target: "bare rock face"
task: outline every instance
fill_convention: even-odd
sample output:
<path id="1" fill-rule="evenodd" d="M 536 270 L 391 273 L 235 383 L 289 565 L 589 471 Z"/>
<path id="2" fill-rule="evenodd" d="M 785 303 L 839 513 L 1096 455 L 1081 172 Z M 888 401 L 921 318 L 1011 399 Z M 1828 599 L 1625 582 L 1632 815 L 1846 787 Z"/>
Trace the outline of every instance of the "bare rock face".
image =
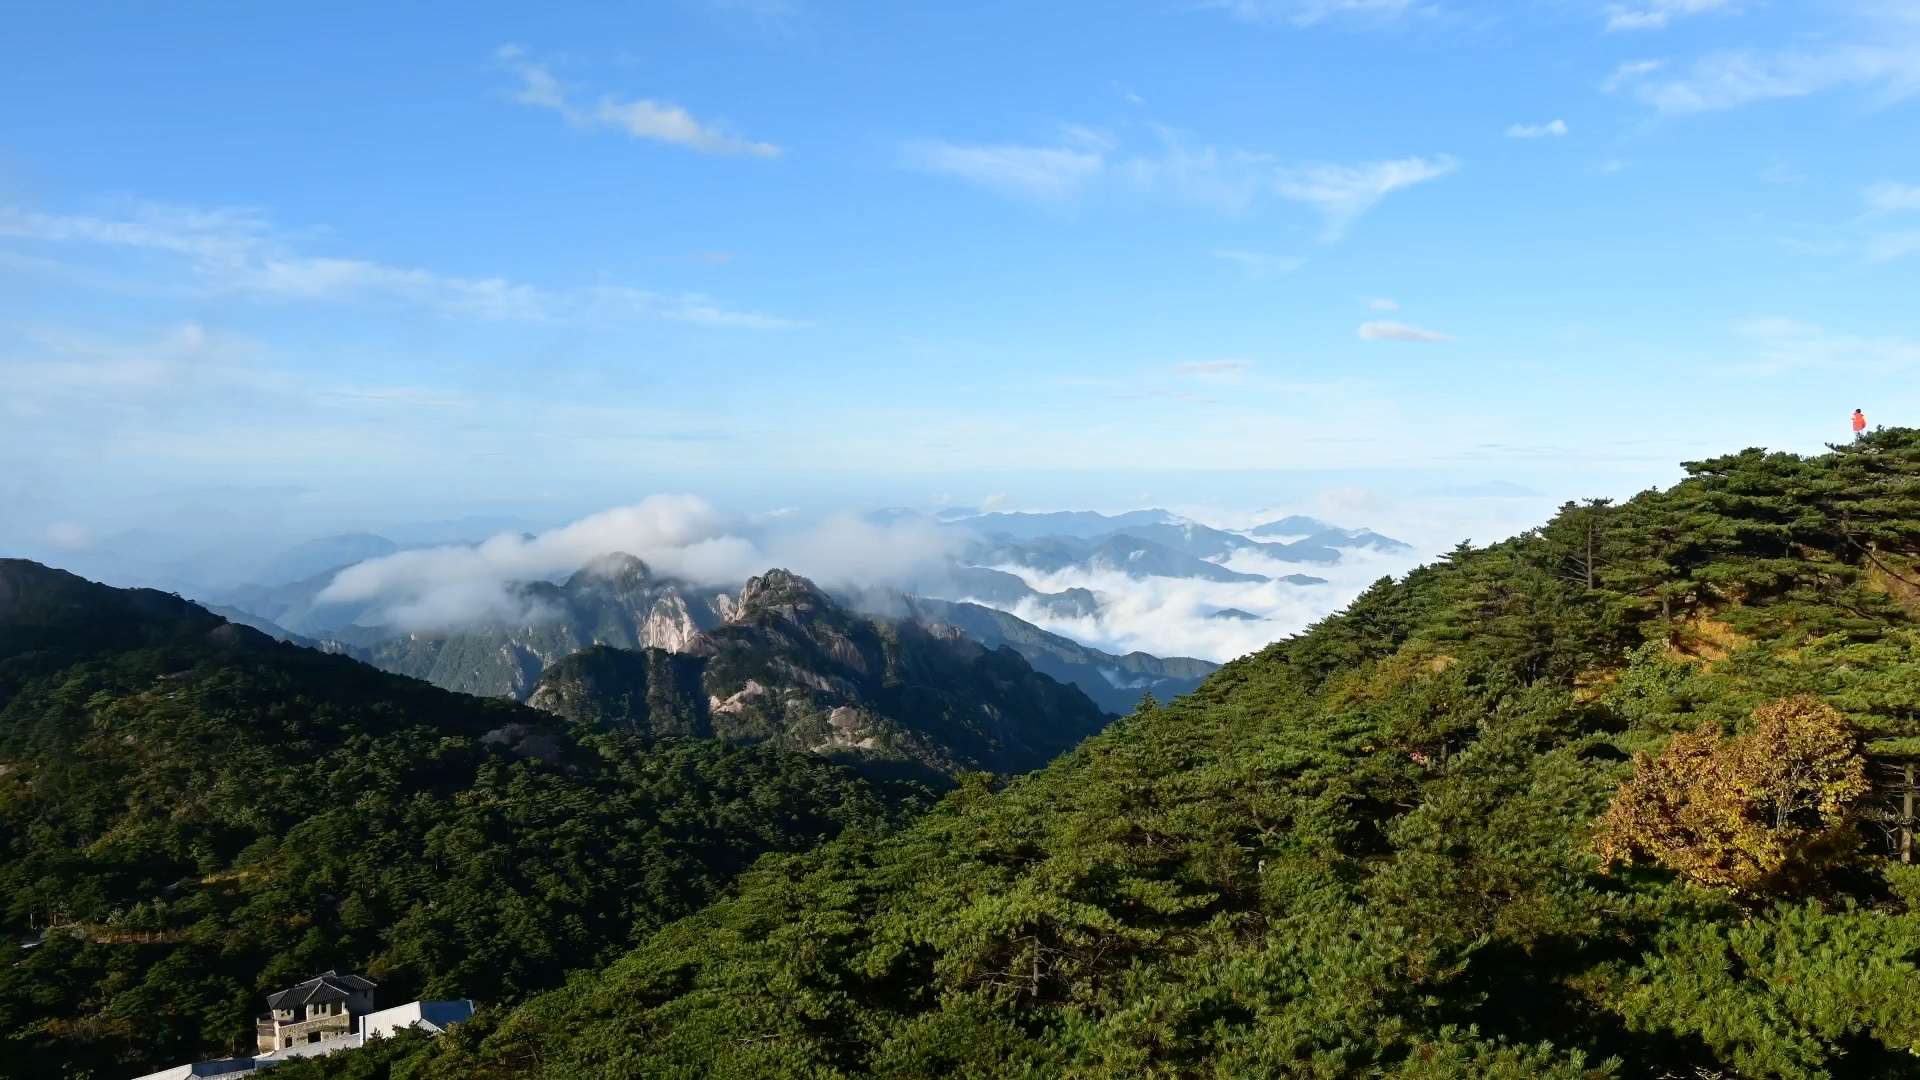
<path id="1" fill-rule="evenodd" d="M 754 698 L 767 696 L 769 692 L 765 686 L 749 678 L 744 688 L 723 700 L 716 696 L 710 698 L 709 711 L 715 714 L 739 714 L 748 708 Z"/>
<path id="2" fill-rule="evenodd" d="M 642 646 L 663 649 L 670 652 L 687 652 L 700 631 L 684 599 L 676 594 L 661 597 L 653 606 L 642 625 L 640 636 Z"/>

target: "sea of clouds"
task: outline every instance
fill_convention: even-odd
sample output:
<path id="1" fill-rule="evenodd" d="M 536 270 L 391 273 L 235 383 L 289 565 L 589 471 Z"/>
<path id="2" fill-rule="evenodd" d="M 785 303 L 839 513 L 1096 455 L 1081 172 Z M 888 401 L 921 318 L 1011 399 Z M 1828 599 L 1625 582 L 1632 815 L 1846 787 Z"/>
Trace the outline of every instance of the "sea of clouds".
<path id="1" fill-rule="evenodd" d="M 372 604 L 371 620 L 409 631 L 438 631 L 479 622 L 537 620 L 516 585 L 527 581 L 560 579 L 605 554 L 622 551 L 644 559 L 656 574 L 728 589 L 774 566 L 794 570 L 830 589 L 900 586 L 943 580 L 943 571 L 970 543 L 967 529 L 911 515 L 882 522 L 851 512 L 809 518 L 789 513 L 732 515 L 693 495 L 658 495 L 535 534 L 504 533 L 481 542 L 410 550 L 362 562 L 340 572 L 321 595 L 321 602 Z M 1349 491 L 1327 493 L 1312 505 L 1229 515 L 1187 510 L 1185 516 L 1236 532 L 1293 511 L 1334 518 L 1346 526 L 1365 525 L 1409 541 L 1412 547 L 1396 551 L 1348 550 L 1335 565 L 1284 562 L 1245 552 L 1225 563 L 1232 570 L 1274 578 L 1266 582 L 1223 582 L 1073 570 L 1053 574 L 1004 565 L 1041 593 L 1085 587 L 1102 600 L 1098 615 L 1067 619 L 1030 600 L 1008 609 L 1025 620 L 1095 648 L 1226 661 L 1289 635 L 1342 609 L 1374 580 L 1402 574 L 1471 536 L 1482 541 L 1508 535 L 1543 515 L 1536 499 L 1436 499 L 1394 501 Z M 1299 585 L 1277 580 L 1293 573 L 1325 578 L 1326 584 Z M 1255 620 L 1212 618 L 1223 607 L 1258 615 Z M 944 599 L 979 599 L 948 591 Z"/>

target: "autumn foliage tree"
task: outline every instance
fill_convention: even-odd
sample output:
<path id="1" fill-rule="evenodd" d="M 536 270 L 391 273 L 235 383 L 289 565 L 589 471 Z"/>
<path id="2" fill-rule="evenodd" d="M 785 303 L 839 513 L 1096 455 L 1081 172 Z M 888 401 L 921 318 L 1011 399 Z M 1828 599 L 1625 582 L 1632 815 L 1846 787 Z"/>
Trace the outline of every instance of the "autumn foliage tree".
<path id="1" fill-rule="evenodd" d="M 1847 813 L 1851 804 L 1870 789 L 1856 734 L 1842 713 L 1816 698 L 1801 695 L 1757 708 L 1753 732 L 1728 738 L 1712 723 L 1676 736 L 1659 756 L 1636 755 L 1636 770 L 1599 821 L 1593 847 L 1605 864 L 1630 863 L 1642 856 L 1701 883 L 1745 894 L 1783 891 L 1854 856 L 1860 842 Z"/>

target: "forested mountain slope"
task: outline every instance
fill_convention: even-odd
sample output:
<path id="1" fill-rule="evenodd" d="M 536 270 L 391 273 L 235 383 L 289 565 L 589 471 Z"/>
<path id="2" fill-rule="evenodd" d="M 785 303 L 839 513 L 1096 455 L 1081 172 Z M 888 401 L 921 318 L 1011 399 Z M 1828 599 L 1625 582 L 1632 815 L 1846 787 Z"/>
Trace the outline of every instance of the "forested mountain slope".
<path id="1" fill-rule="evenodd" d="M 1130 711 L 1144 692 L 1165 700 L 1190 692 L 1220 665 L 1192 657 L 1160 657 L 1138 651 L 1118 655 L 1087 647 L 1069 639 L 1046 631 L 1007 612 L 979 604 L 870 590 L 861 598 L 879 610 L 955 626 L 991 650 L 1004 645 L 1021 654 L 1037 670 L 1061 682 L 1076 685 L 1101 708 L 1119 715 Z"/>
<path id="2" fill-rule="evenodd" d="M 507 701 L 474 698 L 270 639 L 162 592 L 110 589 L 30 562 L 0 559 L 0 920 L 0 1077 L 112 1080 L 249 1046 L 264 993 L 337 966 L 371 972 L 394 1003 L 420 995 L 510 1002 L 619 955 L 647 932 L 706 903 L 763 851 L 801 849 L 844 829 L 885 827 L 897 808 L 850 771 L 816 758 L 705 740 L 645 741 L 620 732 L 591 730 Z"/>
<path id="3" fill-rule="evenodd" d="M 969 782 L 905 832 L 763 859 L 733 895 L 655 934 L 607 970 L 433 1040 L 380 1044 L 282 1077 L 1074 1077 L 1910 1077 L 1920 1071 L 1920 874 L 1885 857 L 1863 747 L 1896 754 L 1920 735 L 1920 433 L 1900 429 L 1812 458 L 1753 451 L 1691 465 L 1685 482 L 1620 505 L 1569 505 L 1542 529 L 1375 585 L 1343 614 L 1224 668 L 1186 699 L 1140 710 L 1048 768 L 995 790 Z"/>

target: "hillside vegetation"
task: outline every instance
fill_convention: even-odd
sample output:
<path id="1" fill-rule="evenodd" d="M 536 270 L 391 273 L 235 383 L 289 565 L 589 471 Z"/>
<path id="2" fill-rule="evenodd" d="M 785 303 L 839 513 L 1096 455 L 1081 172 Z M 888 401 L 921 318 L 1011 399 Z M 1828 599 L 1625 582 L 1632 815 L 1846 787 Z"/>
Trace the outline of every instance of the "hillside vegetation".
<path id="1" fill-rule="evenodd" d="M 516 704 L 448 692 L 347 659 L 278 643 L 162 592 L 113 590 L 22 560 L 0 560 L 0 914 L 9 932 L 0 950 L 0 1077 L 117 1080 L 163 1066 L 247 1050 L 265 994 L 335 966 L 370 972 L 388 1004 L 423 995 L 509 1003 L 617 956 L 652 930 L 703 905 L 762 852 L 801 849 L 843 830 L 885 828 L 898 806 L 847 769 L 813 757 L 705 740 L 644 740 L 626 732 L 572 724 Z"/>
<path id="2" fill-rule="evenodd" d="M 968 781 L 919 821 L 889 838 L 860 835 L 761 861 L 726 898 L 655 933 L 607 969 L 433 1040 L 403 1039 L 285 1071 L 287 1076 L 452 1078 L 775 1077 L 1910 1077 L 1920 1070 L 1920 874 L 1886 857 L 1863 748 L 1894 755 L 1916 745 L 1920 699 L 1920 433 L 1900 429 L 1811 458 L 1751 451 L 1688 466 L 1688 480 L 1621 505 L 1570 504 L 1539 530 L 1376 584 L 1342 614 L 1222 669 L 1189 698 L 1150 703 L 1042 771 L 1003 787 Z"/>

